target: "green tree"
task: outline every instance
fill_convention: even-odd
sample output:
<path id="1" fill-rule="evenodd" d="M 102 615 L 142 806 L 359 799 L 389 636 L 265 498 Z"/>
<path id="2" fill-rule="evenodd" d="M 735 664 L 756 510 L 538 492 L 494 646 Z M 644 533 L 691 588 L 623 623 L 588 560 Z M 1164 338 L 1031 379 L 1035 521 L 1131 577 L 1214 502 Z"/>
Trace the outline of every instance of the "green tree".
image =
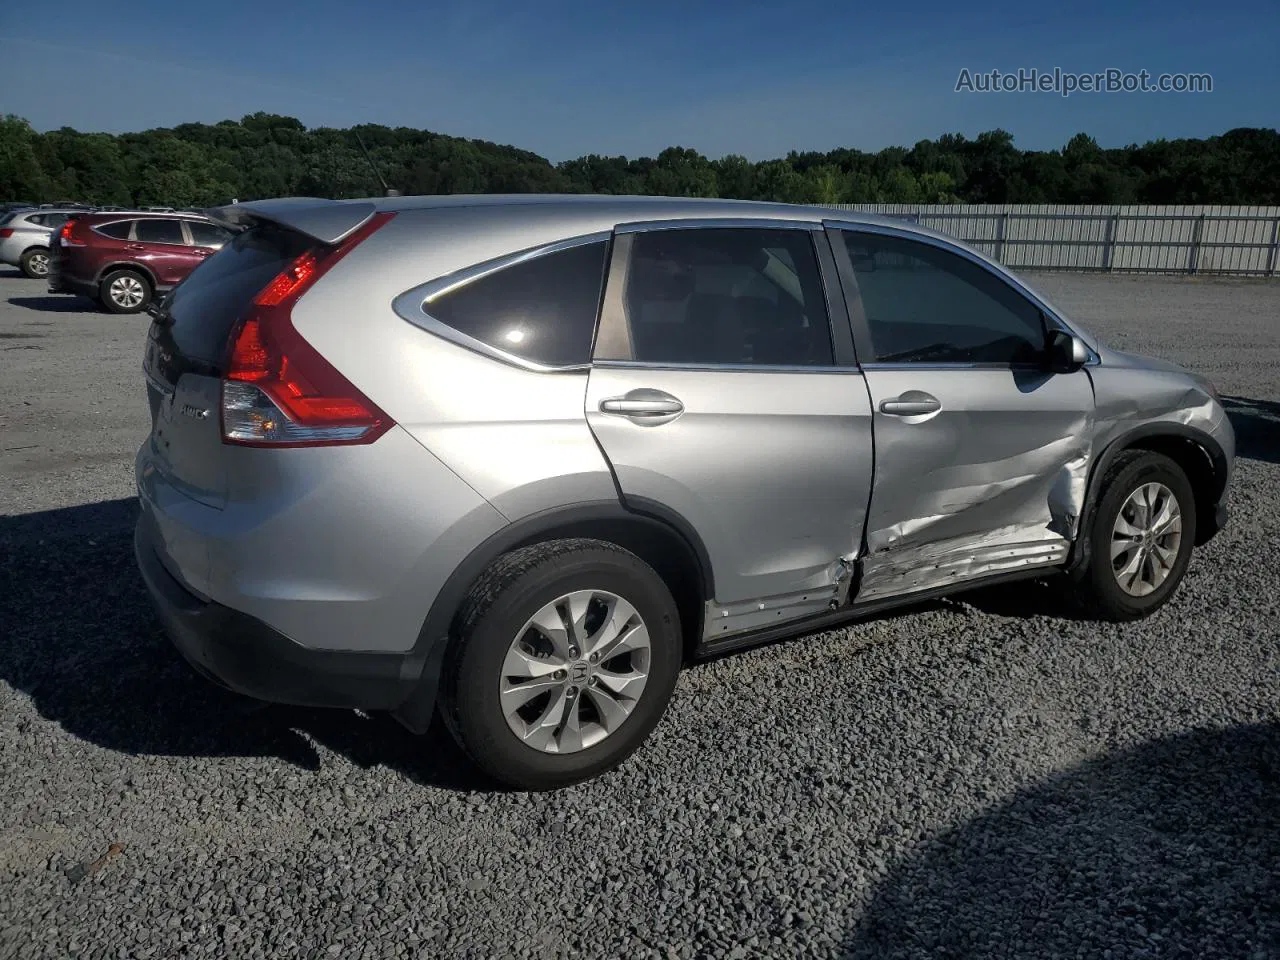
<path id="1" fill-rule="evenodd" d="M 985 131 L 972 141 L 957 133 L 873 153 L 847 148 L 789 153 L 784 157 L 754 163 L 737 154 L 713 160 L 688 147 L 669 147 L 654 157 L 632 158 L 591 154 L 554 165 L 535 153 L 512 146 L 447 136 L 427 130 L 366 124 L 349 129 L 308 128 L 296 118 L 258 111 L 239 119 L 114 135 L 63 129 L 38 134 L 21 117 L 0 117 L 0 197 L 34 200 L 81 199 L 99 203 L 195 205 L 286 195 L 350 197 L 378 194 L 382 188 L 356 140 L 358 134 L 388 184 L 408 193 L 557 192 L 722 197 L 790 202 L 1019 203 L 1280 203 L 1280 130 L 1243 128 L 1201 140 L 1161 140 L 1115 149 L 1103 148 L 1085 132 L 1075 135 L 1058 151 L 1020 151 L 1006 130 Z"/>
<path id="2" fill-rule="evenodd" d="M 12 115 L 4 115 L 0 120 L 0 197 L 33 201 L 43 199 L 50 187 L 36 151 L 37 136 L 26 120 Z"/>
<path id="3" fill-rule="evenodd" d="M 715 197 L 719 195 L 716 171 L 708 159 L 693 149 L 678 147 L 670 147 L 661 152 L 652 166 L 647 172 L 645 181 L 648 193 L 655 195 L 693 197 Z"/>

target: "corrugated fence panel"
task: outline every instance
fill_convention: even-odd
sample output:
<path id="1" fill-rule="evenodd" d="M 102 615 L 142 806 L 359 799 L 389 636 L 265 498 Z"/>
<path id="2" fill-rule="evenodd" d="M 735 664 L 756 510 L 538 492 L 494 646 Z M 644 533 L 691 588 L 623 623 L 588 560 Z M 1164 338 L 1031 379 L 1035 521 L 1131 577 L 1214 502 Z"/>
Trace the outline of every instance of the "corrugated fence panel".
<path id="1" fill-rule="evenodd" d="M 951 235 L 1009 266 L 1017 269 L 1273 276 L 1280 274 L 1280 206 L 1260 207 L 1200 205 L 999 205 L 833 204 L 830 208 L 902 219 Z"/>

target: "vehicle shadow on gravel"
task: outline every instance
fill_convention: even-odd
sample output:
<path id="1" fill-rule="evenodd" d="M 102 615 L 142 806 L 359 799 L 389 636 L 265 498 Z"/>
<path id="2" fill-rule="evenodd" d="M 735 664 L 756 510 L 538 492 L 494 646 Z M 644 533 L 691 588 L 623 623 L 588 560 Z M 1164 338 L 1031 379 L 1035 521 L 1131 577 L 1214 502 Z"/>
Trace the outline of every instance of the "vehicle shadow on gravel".
<path id="1" fill-rule="evenodd" d="M 1178 957 L 1280 957 L 1280 725 L 1271 723 L 1220 730 L 1199 730 L 1094 760 L 1019 794 L 1000 807 L 926 842 L 910 859 L 896 866 L 879 886 L 848 937 L 841 954 L 848 960 L 941 957 L 955 958 Z"/>
<path id="2" fill-rule="evenodd" d="M 91 308 L 88 301 L 78 297 L 50 295 L 51 296 L 19 297 L 8 297 L 8 303 L 14 306 L 26 308 L 42 312 L 65 313 L 82 313 Z"/>
<path id="3" fill-rule="evenodd" d="M 387 765 L 419 782 L 459 790 L 488 789 L 441 727 L 416 738 L 388 716 L 363 716 L 352 711 L 320 710 L 264 705 L 230 694 L 196 675 L 163 635 L 133 561 L 132 533 L 137 514 L 136 500 L 127 499 L 0 519 L 0 583 L 5 584 L 0 629 L 0 681 L 30 696 L 40 715 L 61 725 L 68 733 L 107 749 L 133 755 L 194 756 L 276 756 L 306 769 L 319 769 L 321 745 L 364 767 Z"/>
<path id="4" fill-rule="evenodd" d="M 1280 402 L 1258 400 L 1232 396 L 1223 396 L 1222 401 L 1235 430 L 1238 456 L 1270 463 L 1280 463 Z"/>

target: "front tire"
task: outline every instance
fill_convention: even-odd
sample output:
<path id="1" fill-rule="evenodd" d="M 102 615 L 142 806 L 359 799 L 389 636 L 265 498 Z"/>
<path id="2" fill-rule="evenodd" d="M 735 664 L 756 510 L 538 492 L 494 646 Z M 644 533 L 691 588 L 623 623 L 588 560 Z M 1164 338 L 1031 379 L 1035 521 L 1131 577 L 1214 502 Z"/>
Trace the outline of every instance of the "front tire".
<path id="1" fill-rule="evenodd" d="M 27 278 L 34 279 L 42 279 L 48 276 L 49 270 L 49 251 L 41 247 L 35 247 L 25 251 L 20 258 L 20 269 Z"/>
<path id="2" fill-rule="evenodd" d="M 645 562 L 624 549 L 603 541 L 574 539 L 531 545 L 503 556 L 481 576 L 460 610 L 444 677 L 441 701 L 442 716 L 464 752 L 489 776 L 513 788 L 532 790 L 554 789 L 589 779 L 619 765 L 643 743 L 664 714 L 680 670 L 682 641 L 678 611 L 666 584 Z"/>
<path id="3" fill-rule="evenodd" d="M 117 314 L 135 314 L 145 310 L 151 301 L 153 294 L 151 285 L 147 278 L 133 270 L 121 269 L 109 272 L 102 280 L 99 289 L 99 300 L 107 311 Z"/>
<path id="4" fill-rule="evenodd" d="M 1077 576 L 1077 587 L 1087 608 L 1102 619 L 1117 621 L 1137 620 L 1150 614 L 1170 600 L 1185 574 L 1196 537 L 1196 508 L 1193 490 L 1184 472 L 1171 458 L 1149 451 L 1131 450 L 1120 453 L 1109 467 L 1103 481 L 1101 499 L 1090 528 L 1090 559 Z"/>

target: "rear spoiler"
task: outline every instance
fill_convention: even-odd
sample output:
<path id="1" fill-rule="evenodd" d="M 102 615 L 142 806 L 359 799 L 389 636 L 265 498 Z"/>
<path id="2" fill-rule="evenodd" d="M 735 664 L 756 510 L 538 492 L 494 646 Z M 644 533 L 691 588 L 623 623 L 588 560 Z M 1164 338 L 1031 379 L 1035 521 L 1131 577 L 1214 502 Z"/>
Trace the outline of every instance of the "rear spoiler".
<path id="1" fill-rule="evenodd" d="M 305 197 L 292 197 L 237 203 L 208 209 L 203 212 L 211 219 L 234 229 L 245 229 L 259 222 L 270 222 L 303 234 L 324 244 L 336 244 L 366 223 L 376 212 L 376 205 L 369 200 L 339 201 Z"/>

